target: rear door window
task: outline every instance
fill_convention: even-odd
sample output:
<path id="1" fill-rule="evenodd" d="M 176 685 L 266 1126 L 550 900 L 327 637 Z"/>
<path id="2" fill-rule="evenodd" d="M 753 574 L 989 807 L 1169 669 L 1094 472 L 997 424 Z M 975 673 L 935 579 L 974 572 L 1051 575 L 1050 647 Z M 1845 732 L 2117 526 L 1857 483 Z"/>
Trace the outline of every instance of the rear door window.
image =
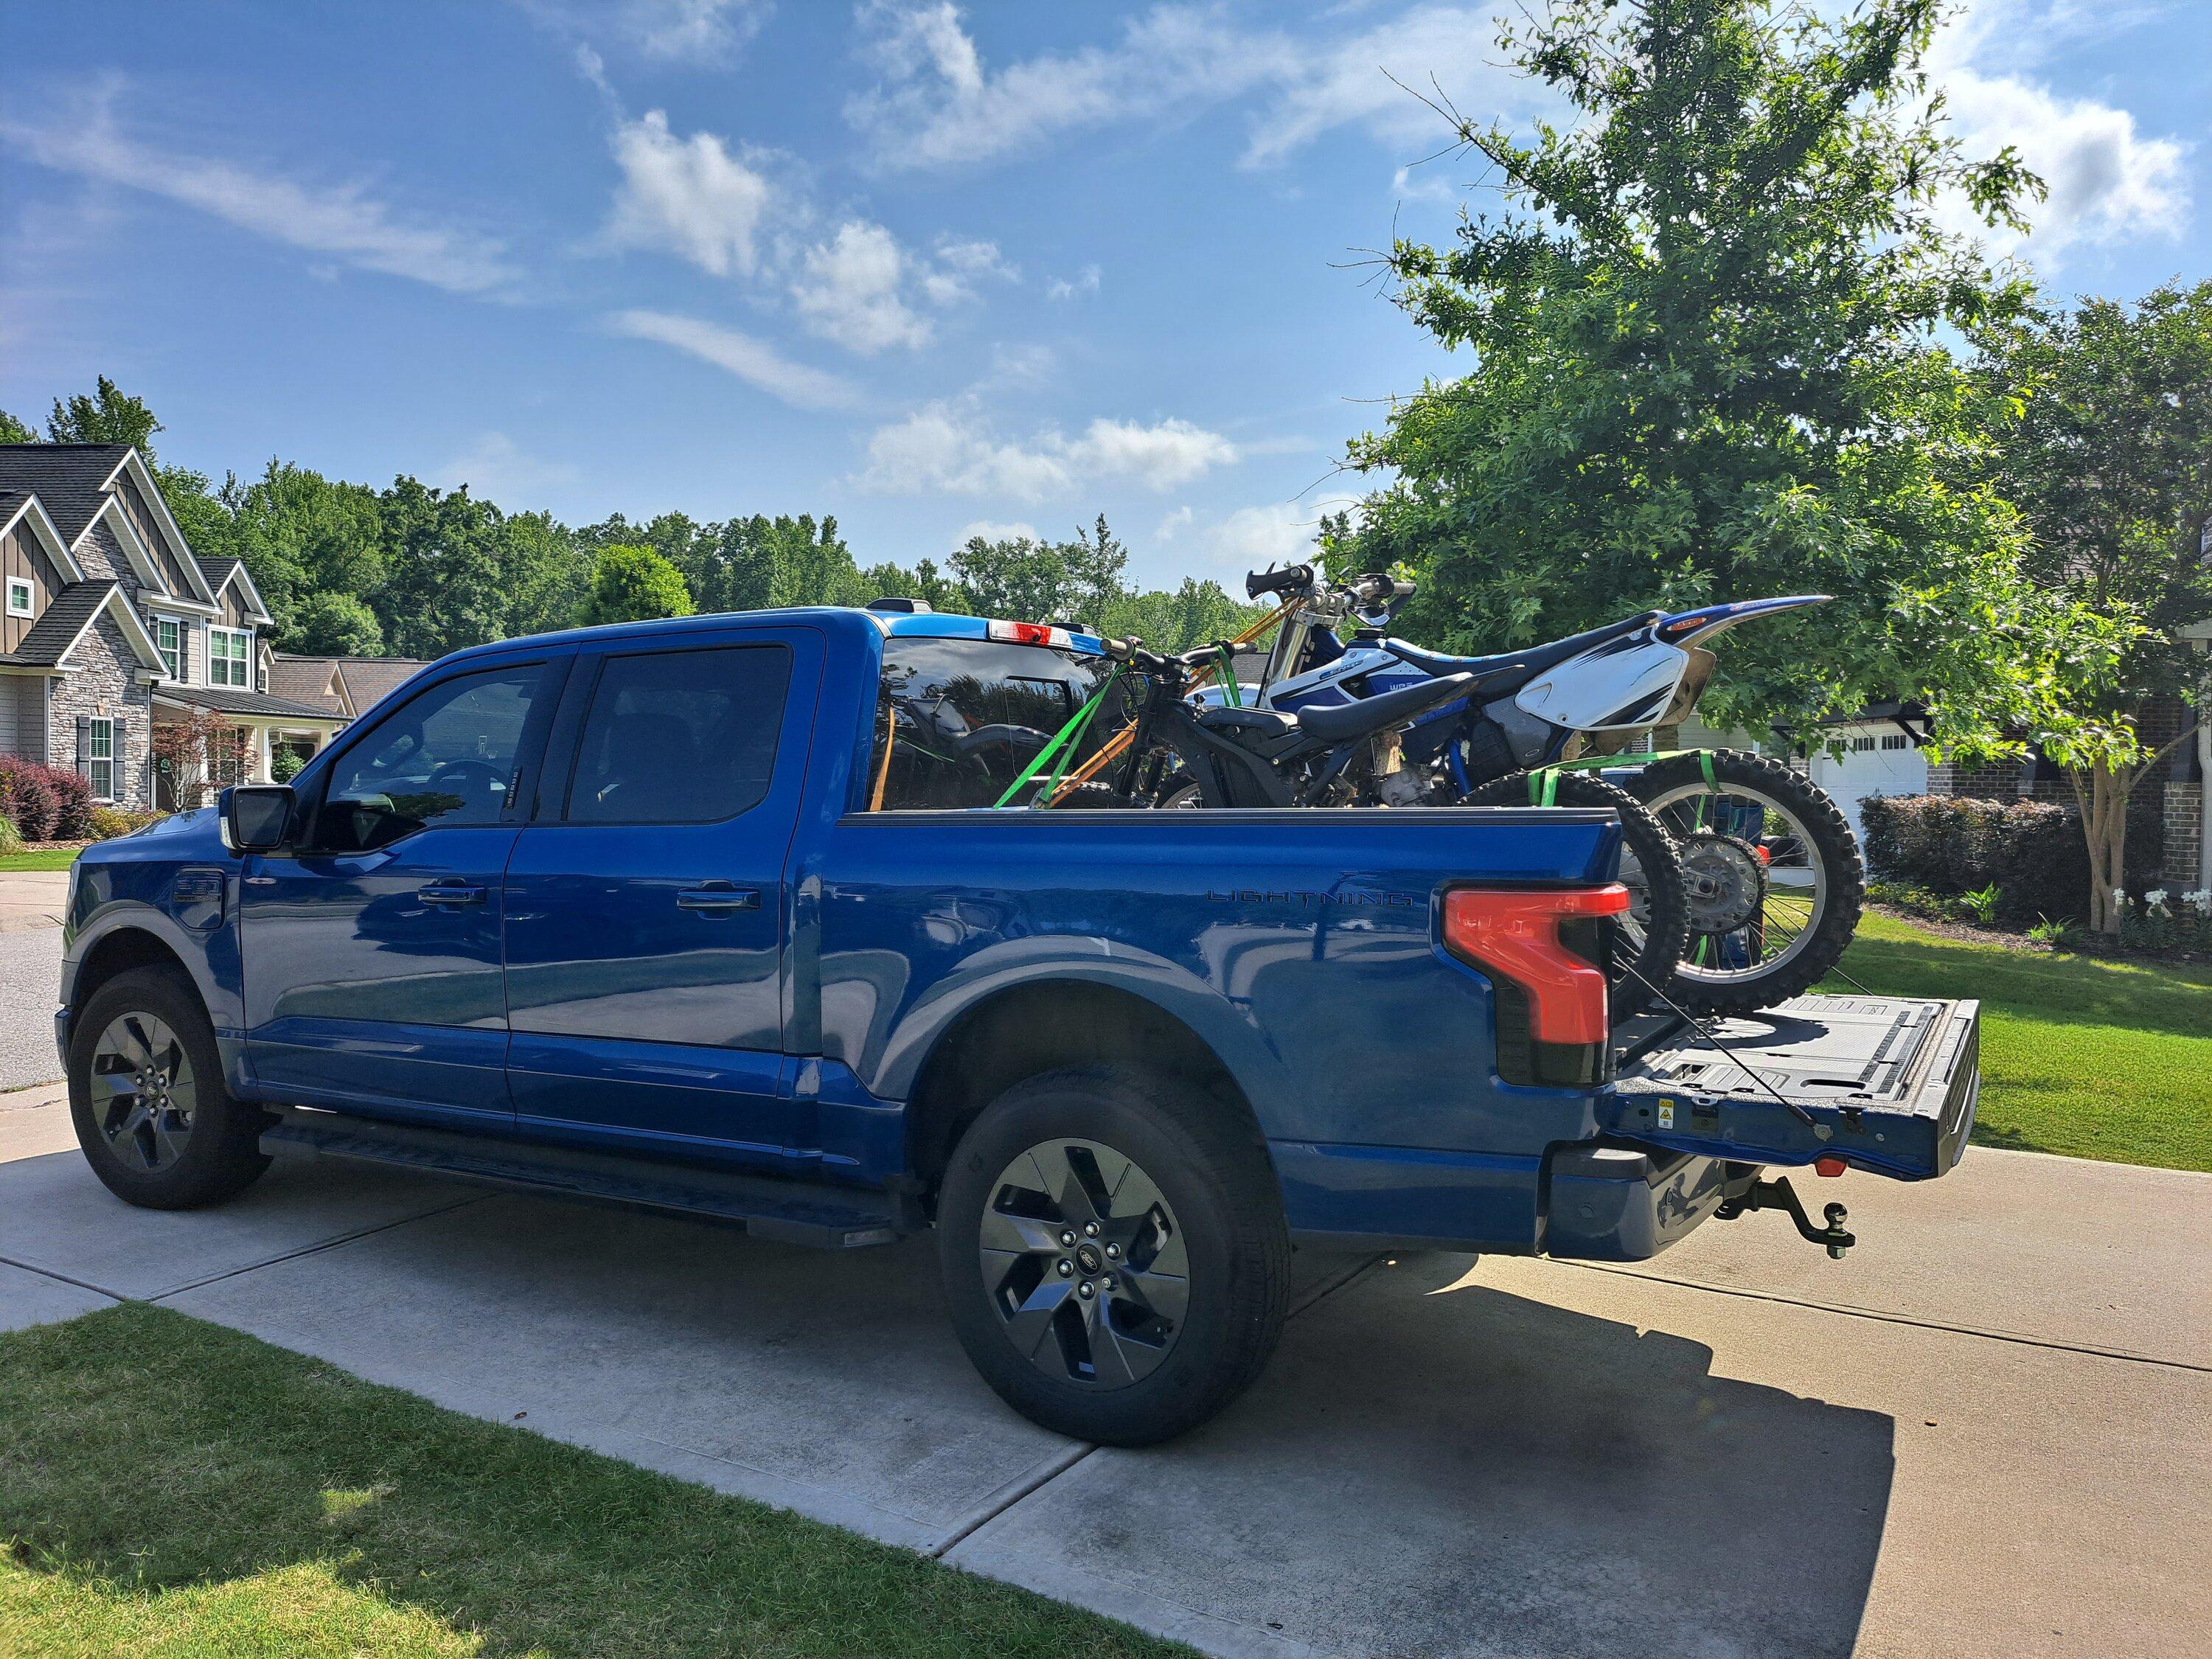
<path id="1" fill-rule="evenodd" d="M 648 824 L 704 823 L 732 818 L 760 803 L 770 787 L 792 670 L 792 651 L 782 644 L 763 643 L 610 657 L 605 663 L 580 732 L 564 817 L 570 823 Z"/>
<path id="2" fill-rule="evenodd" d="M 1074 716 L 1104 680 L 1110 665 L 1103 659 L 1045 647 L 982 641 L 905 637 L 886 641 L 866 805 L 880 811 L 995 806 L 1021 771 Z M 1127 721 L 1125 702 L 1119 683 L 1089 723 L 1069 769 L 1087 759 Z M 1039 778 L 1059 766 L 1057 755 Z"/>

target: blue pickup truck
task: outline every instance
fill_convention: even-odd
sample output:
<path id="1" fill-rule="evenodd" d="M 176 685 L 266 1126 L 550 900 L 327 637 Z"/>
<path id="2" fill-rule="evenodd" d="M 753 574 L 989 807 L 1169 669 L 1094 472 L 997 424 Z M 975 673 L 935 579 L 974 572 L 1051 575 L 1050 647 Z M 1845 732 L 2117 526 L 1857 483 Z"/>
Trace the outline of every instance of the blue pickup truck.
<path id="1" fill-rule="evenodd" d="M 1709 1218 L 1777 1206 L 1834 1255 L 1851 1242 L 1838 1206 L 1817 1225 L 1766 1165 L 1928 1179 L 1956 1163 L 1973 1112 L 1978 1017 L 1972 1003 L 1809 997 L 1718 1030 L 1608 1028 L 1602 934 L 1621 904 L 1617 822 L 1592 810 L 1006 811 L 1006 787 L 1111 672 L 1099 641 L 1055 625 L 868 610 L 813 609 L 684 618 L 515 640 L 453 654 L 361 719 L 286 786 L 252 786 L 85 853 L 74 867 L 57 1033 L 83 1153 L 116 1195 L 143 1206 L 191 1208 L 234 1196 L 285 1147 L 733 1223 L 782 1243 L 861 1248 L 933 1227 L 952 1321 L 980 1371 L 1012 1407 L 1090 1441 L 1142 1444 L 1202 1421 L 1252 1380 L 1284 1323 L 1291 1251 L 1310 1245 L 1645 1259 Z"/>

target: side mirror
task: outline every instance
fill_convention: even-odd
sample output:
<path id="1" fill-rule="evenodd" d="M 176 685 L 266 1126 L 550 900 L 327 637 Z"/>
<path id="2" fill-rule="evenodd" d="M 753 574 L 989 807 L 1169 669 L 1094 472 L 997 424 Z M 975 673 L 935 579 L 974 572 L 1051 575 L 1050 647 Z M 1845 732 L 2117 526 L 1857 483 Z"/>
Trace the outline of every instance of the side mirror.
<path id="1" fill-rule="evenodd" d="M 287 784 L 234 786 L 222 793 L 222 814 L 230 844 L 238 852 L 264 852 L 283 845 L 292 824 L 295 804 L 294 790 Z"/>

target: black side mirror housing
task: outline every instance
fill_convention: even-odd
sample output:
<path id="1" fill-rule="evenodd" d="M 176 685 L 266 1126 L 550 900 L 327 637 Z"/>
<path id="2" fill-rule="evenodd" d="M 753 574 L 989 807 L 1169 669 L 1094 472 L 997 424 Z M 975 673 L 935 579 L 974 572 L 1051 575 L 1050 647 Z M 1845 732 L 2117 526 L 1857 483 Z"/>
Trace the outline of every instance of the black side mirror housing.
<path id="1" fill-rule="evenodd" d="M 221 811 L 228 839 L 234 849 L 240 852 L 267 852 L 283 845 L 290 834 L 295 815 L 295 793 L 289 784 L 236 785 L 222 792 Z"/>

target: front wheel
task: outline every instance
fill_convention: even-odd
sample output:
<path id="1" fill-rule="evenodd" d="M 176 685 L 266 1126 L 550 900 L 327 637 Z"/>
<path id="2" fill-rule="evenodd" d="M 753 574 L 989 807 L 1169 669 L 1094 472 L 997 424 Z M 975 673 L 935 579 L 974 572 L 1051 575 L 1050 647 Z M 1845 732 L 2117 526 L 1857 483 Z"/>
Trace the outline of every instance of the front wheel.
<path id="1" fill-rule="evenodd" d="M 1747 1013 L 1802 994 L 1833 969 L 1854 934 L 1864 905 L 1864 872 L 1858 845 L 1844 815 L 1826 793 L 1778 762 L 1744 751 L 1720 750 L 1677 755 L 1646 766 L 1630 787 L 1680 844 L 1689 889 L 1690 942 L 1668 995 L 1694 1013 Z"/>
<path id="2" fill-rule="evenodd" d="M 1626 792 L 1586 772 L 1514 772 L 1474 787 L 1462 799 L 1466 805 L 1524 807 L 1545 802 L 1559 806 L 1605 808 L 1616 813 L 1624 833 L 1619 878 L 1630 892 L 1631 909 L 1613 929 L 1608 973 L 1610 1016 L 1615 1024 L 1642 1012 L 1671 982 L 1685 948 L 1689 912 L 1682 865 L 1673 839 L 1653 816 Z"/>
<path id="3" fill-rule="evenodd" d="M 267 1118 L 258 1107 L 234 1097 L 227 1089 L 211 1025 L 191 983 L 173 969 L 142 969 L 119 975 L 89 997 L 72 1018 L 67 1081 L 73 1122 L 84 1155 L 98 1178 L 118 1197 L 142 1208 L 186 1209 L 222 1202 L 254 1182 L 269 1164 L 258 1140 Z"/>
<path id="4" fill-rule="evenodd" d="M 1188 1430 L 1217 1413 L 1253 1381 L 1275 1345 L 1287 1312 L 1289 1244 L 1279 1196 L 1258 1131 L 1206 1093 L 1134 1071 L 1095 1066 L 1049 1073 L 1017 1084 L 988 1106 L 959 1140 L 940 1190 L 937 1217 L 941 1273 L 956 1332 L 980 1374 L 1012 1407 L 1045 1428 L 1083 1440 L 1120 1445 L 1153 1444 Z"/>

